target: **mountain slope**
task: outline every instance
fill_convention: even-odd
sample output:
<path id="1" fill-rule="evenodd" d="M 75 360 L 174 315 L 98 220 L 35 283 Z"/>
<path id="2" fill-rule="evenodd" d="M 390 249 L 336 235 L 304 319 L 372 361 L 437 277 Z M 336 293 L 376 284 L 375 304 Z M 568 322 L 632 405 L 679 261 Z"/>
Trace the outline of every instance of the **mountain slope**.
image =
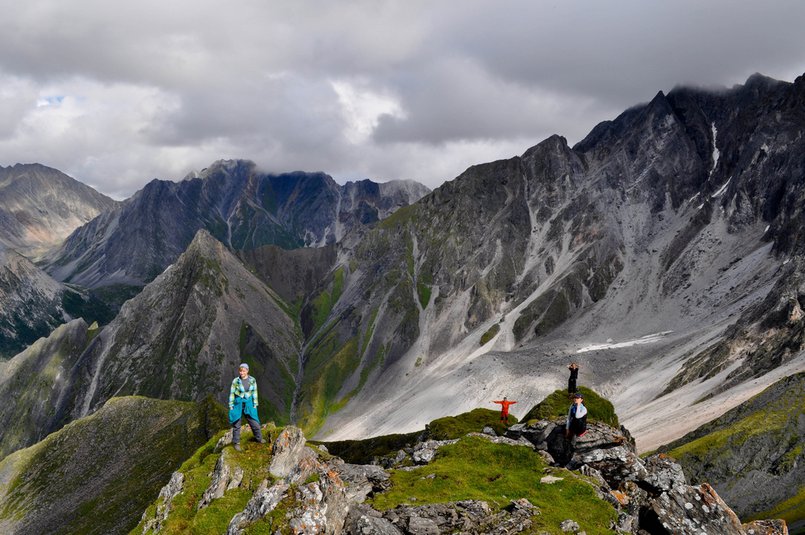
<path id="1" fill-rule="evenodd" d="M 231 381 L 240 362 L 248 361 L 261 386 L 261 414 L 285 422 L 293 393 L 299 343 L 297 328 L 285 309 L 285 303 L 253 275 L 219 242 L 204 231 L 199 231 L 192 243 L 177 261 L 137 296 L 125 304 L 116 318 L 96 338 L 72 371 L 74 380 L 62 410 L 76 418 L 90 413 L 112 396 L 136 394 L 165 399 L 196 400 L 212 395 L 222 402 L 227 400 Z"/>
<path id="2" fill-rule="evenodd" d="M 99 213 L 114 208 L 116 202 L 91 188 L 54 169 L 38 164 L 18 164 L 4 168 L 0 166 L 0 245 L 4 245 L 34 259 L 61 243 L 72 231 L 96 217 Z"/>
<path id="3" fill-rule="evenodd" d="M 805 454 L 802 449 L 805 442 L 805 373 L 800 373 L 777 382 L 756 396 L 729 411 L 722 416 L 664 447 L 665 451 L 679 461 L 689 479 L 694 482 L 709 481 L 742 518 L 766 516 L 785 502 L 791 500 L 787 508 L 777 509 L 775 513 L 786 520 L 794 532 L 805 527 L 805 515 L 802 502 L 803 482 L 805 478 Z"/>
<path id="4" fill-rule="evenodd" d="M 0 359 L 11 357 L 39 338 L 47 335 L 64 320 L 65 313 L 61 303 L 62 286 L 20 254 L 8 249 L 0 248 Z"/>
<path id="5" fill-rule="evenodd" d="M 64 394 L 70 383 L 71 369 L 98 330 L 96 324 L 91 331 L 81 318 L 58 327 L 46 338 L 40 339 L 18 355 L 6 362 L 0 362 L 0 398 L 6 400 L 0 419 L 0 460 L 12 451 L 32 445 L 67 423 L 61 420 L 58 410 Z"/>
<path id="6" fill-rule="evenodd" d="M 262 174 L 251 161 L 218 161 L 209 168 L 178 183 L 155 180 L 114 210 L 78 230 L 66 240 L 62 248 L 47 257 L 48 270 L 57 279 L 92 287 L 114 284 L 141 285 L 150 281 L 183 252 L 199 229 L 203 229 L 234 250 L 253 249 L 263 245 L 274 244 L 287 249 L 305 246 L 319 246 L 339 240 L 349 229 L 376 221 L 397 208 L 416 200 L 427 192 L 426 187 L 413 183 L 376 184 L 369 180 L 340 186 L 326 174 L 297 172 L 277 175 Z"/>
<path id="7" fill-rule="evenodd" d="M 778 378 L 805 368 L 801 339 L 794 335 L 781 358 L 741 353 L 736 332 L 748 322 L 761 323 L 773 317 L 771 291 L 782 284 L 801 251 L 797 200 L 805 194 L 805 163 L 795 156 L 805 151 L 805 77 L 792 84 L 754 76 L 743 85 L 717 93 L 680 87 L 595 128 L 587 138 L 572 148 L 556 135 L 516 158 L 473 167 L 413 205 L 399 211 L 357 239 L 341 243 L 342 289 L 329 317 L 313 332 L 305 353 L 312 379 L 325 374 L 333 384 L 314 402 L 299 407 L 314 420 L 329 416 L 324 432 L 342 438 L 409 429 L 446 412 L 456 412 L 505 393 L 531 404 L 563 383 L 567 361 L 582 361 L 582 380 L 609 394 L 646 449 L 663 442 L 662 431 L 678 436 L 744 400 Z M 726 385 L 735 395 L 710 401 L 691 419 L 687 406 Z M 708 361 L 704 374 L 697 364 L 715 343 L 736 346 Z M 673 425 L 662 429 L 656 423 L 670 407 Z"/>
<path id="8" fill-rule="evenodd" d="M 146 506 L 156 497 L 161 486 L 180 465 L 225 424 L 222 409 L 214 404 L 151 400 L 137 397 L 112 399 L 93 415 L 76 421 L 31 447 L 17 452 L 0 461 L 0 531 L 7 534 L 38 533 L 61 534 L 71 533 L 94 534 L 126 533 L 135 526 Z"/>

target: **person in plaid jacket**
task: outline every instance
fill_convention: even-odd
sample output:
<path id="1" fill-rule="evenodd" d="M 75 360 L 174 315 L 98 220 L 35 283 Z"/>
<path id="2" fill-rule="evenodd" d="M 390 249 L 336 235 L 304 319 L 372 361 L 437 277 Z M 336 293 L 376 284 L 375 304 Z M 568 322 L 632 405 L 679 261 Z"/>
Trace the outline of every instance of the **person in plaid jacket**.
<path id="1" fill-rule="evenodd" d="M 256 380 L 249 376 L 249 367 L 246 362 L 239 365 L 239 376 L 234 379 L 231 384 L 229 399 L 229 421 L 233 428 L 233 444 L 235 450 L 241 451 L 240 442 L 241 420 L 245 417 L 254 434 L 255 440 L 260 443 L 265 443 L 262 434 L 257 411 L 258 403 L 258 393 Z"/>

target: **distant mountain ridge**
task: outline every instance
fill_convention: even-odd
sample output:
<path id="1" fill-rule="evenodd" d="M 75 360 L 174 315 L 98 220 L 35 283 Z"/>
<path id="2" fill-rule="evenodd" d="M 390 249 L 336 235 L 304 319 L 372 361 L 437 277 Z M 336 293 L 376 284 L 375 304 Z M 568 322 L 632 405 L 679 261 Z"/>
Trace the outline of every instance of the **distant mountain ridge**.
<path id="1" fill-rule="evenodd" d="M 328 174 L 299 172 L 276 175 L 264 174 L 252 162 L 239 160 L 217 162 L 200 173 L 195 173 L 178 183 L 154 180 L 118 207 L 79 229 L 68 237 L 60 249 L 47 257 L 47 270 L 57 279 L 93 288 L 112 284 L 143 285 L 158 275 L 184 251 L 198 230 L 203 229 L 234 250 L 247 250 L 270 244 L 289 249 L 306 246 L 320 246 L 338 241 L 353 228 L 380 220 L 398 208 L 418 199 L 429 190 L 418 183 L 401 181 L 379 184 L 366 180 L 339 186 Z"/>
<path id="2" fill-rule="evenodd" d="M 60 244 L 72 231 L 91 220 L 100 213 L 116 206 L 117 202 L 57 170 L 38 164 L 17 164 L 9 167 L 0 167 L 0 244 L 16 250 L 32 259 L 36 259 L 51 248 Z"/>

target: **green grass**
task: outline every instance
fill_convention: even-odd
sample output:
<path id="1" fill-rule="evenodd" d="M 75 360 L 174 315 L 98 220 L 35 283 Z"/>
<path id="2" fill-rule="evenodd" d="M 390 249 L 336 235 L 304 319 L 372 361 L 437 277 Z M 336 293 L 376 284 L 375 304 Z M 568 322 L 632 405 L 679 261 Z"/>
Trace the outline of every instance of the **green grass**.
<path id="1" fill-rule="evenodd" d="M 459 438 L 473 432 L 481 432 L 485 426 L 490 426 L 501 436 L 505 431 L 505 426 L 500 421 L 500 411 L 478 408 L 469 412 L 454 416 L 450 416 L 437 419 L 429 423 L 425 430 L 404 434 L 397 434 L 374 437 L 362 440 L 351 440 L 332 442 L 323 442 L 331 453 L 353 463 L 362 464 L 369 464 L 376 457 L 383 457 L 394 454 L 401 449 L 412 445 L 418 440 L 446 440 Z M 517 417 L 509 414 L 508 425 L 517 424 Z"/>
<path id="2" fill-rule="evenodd" d="M 472 432 L 481 432 L 486 425 L 492 427 L 498 435 L 504 434 L 506 427 L 500 420 L 500 411 L 482 408 L 477 408 L 472 411 L 455 416 L 440 418 L 433 421 L 426 427 L 429 438 L 439 440 L 455 439 Z M 509 413 L 507 424 L 511 425 L 518 422 L 517 418 Z"/>
<path id="3" fill-rule="evenodd" d="M 458 443 L 441 447 L 435 459 L 428 465 L 414 471 L 392 471 L 390 490 L 373 496 L 370 503 L 379 510 L 387 510 L 403 504 L 412 505 L 452 502 L 462 500 L 483 500 L 498 510 L 516 499 L 525 498 L 540 509 L 540 514 L 534 517 L 534 532 L 543 531 L 559 534 L 561 521 L 572 518 L 589 534 L 611 533 L 607 528 L 617 515 L 615 509 L 597 497 L 591 484 L 567 470 L 549 468 L 537 453 L 528 448 L 496 444 L 479 437 L 464 437 Z M 548 473 L 565 479 L 552 484 L 542 484 L 539 479 Z"/>
<path id="4" fill-rule="evenodd" d="M 430 301 L 432 291 L 431 287 L 420 282 L 417 284 L 417 288 L 419 301 L 423 309 L 427 307 Z"/>
<path id="5" fill-rule="evenodd" d="M 385 219 L 378 223 L 378 228 L 387 230 L 399 226 L 406 224 L 414 218 L 419 208 L 417 204 L 411 204 L 398 209 Z"/>
<path id="6" fill-rule="evenodd" d="M 562 417 L 566 417 L 571 403 L 566 390 L 556 390 L 533 408 L 523 417 L 523 421 L 546 419 L 554 419 Z M 588 411 L 588 421 L 595 421 L 604 423 L 614 427 L 619 427 L 619 422 L 612 403 L 589 388 L 579 386 L 579 390 L 584 396 L 584 404 Z"/>
<path id="7" fill-rule="evenodd" d="M 496 323 L 491 327 L 481 336 L 479 345 L 483 346 L 496 336 L 500 330 L 500 325 Z"/>
<path id="8" fill-rule="evenodd" d="M 669 451 L 668 454 L 677 459 L 682 459 L 687 456 L 692 456 L 701 458 L 712 455 L 714 452 L 729 451 L 741 445 L 751 437 L 769 433 L 777 433 L 782 431 L 788 423 L 789 413 L 793 408 L 787 404 L 779 404 L 776 410 L 758 411 L 732 424 L 728 427 L 718 430 Z"/>

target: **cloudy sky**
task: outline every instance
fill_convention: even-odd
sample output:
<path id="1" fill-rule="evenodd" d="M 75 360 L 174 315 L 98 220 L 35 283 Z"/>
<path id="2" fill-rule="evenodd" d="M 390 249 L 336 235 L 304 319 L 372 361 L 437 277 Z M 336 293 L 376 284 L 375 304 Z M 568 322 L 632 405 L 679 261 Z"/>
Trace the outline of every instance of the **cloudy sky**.
<path id="1" fill-rule="evenodd" d="M 113 197 L 126 198 L 154 177 L 176 180 L 221 158 L 253 159 L 264 171 L 323 170 L 339 180 L 412 178 L 434 187 L 456 176 L 471 164 L 516 155 L 553 133 L 564 135 L 572 145 L 596 124 L 677 85 L 733 86 L 756 71 L 788 82 L 805 72 L 805 2 L 655 1 L 414 1 L 189 0 L 112 2 L 108 0 L 0 0 L 0 165 L 34 161 L 57 168 Z"/>

